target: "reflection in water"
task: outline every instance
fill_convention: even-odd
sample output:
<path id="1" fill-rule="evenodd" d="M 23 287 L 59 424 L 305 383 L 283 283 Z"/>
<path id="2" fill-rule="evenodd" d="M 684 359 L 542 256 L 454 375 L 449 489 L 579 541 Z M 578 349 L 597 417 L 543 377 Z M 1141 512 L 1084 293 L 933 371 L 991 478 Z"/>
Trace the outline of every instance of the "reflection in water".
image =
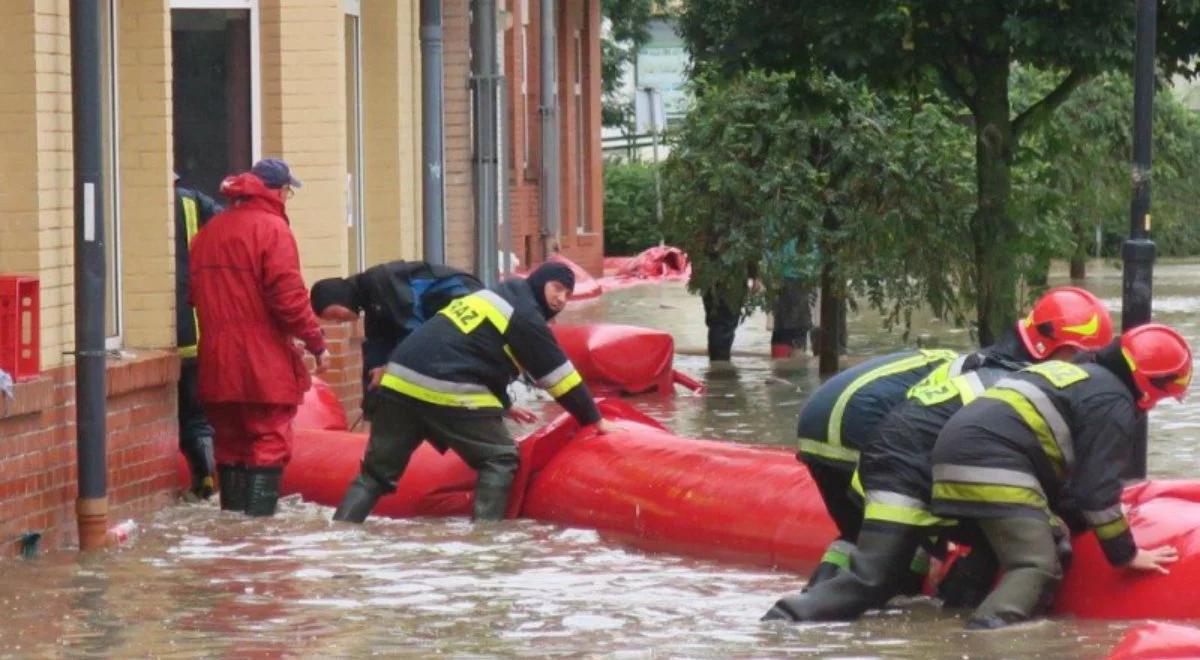
<path id="1" fill-rule="evenodd" d="M 33 561 L 0 560 L 0 656 L 340 657 L 373 654 L 419 658 L 435 653 L 459 655 L 613 655 L 623 657 L 829 656 L 838 657 L 1001 658 L 1022 657 L 1101 658 L 1131 623 L 1063 620 L 1005 633 L 963 633 L 960 619 L 922 600 L 848 624 L 795 626 L 757 621 L 778 596 L 799 586 L 798 576 L 629 550 L 602 540 L 596 533 L 521 521 L 475 527 L 463 519 L 371 520 L 361 529 L 330 524 L 331 510 L 287 498 L 277 519 L 258 521 L 222 513 L 213 505 L 179 505 L 151 517 L 131 547 L 87 561 L 65 552 Z M 735 356 L 734 367 L 714 374 L 703 357 L 680 356 L 677 367 L 709 380 L 705 396 L 639 396 L 633 402 L 681 435 L 785 445 L 794 443 L 796 411 L 818 382 L 813 361 L 774 362 L 763 357 Z M 656 326 L 671 331 L 682 349 L 703 349 L 704 330 L 699 301 L 675 286 L 631 288 L 567 311 L 566 320 L 599 319 Z M 1156 475 L 1195 476 L 1200 470 L 1200 403 L 1166 404 L 1152 415 L 1151 471 Z M 1200 266 L 1159 266 L 1156 283 L 1158 319 L 1175 325 L 1193 341 L 1200 341 Z M 878 331 L 877 319 L 862 311 L 851 323 L 851 360 L 902 346 L 899 336 Z M 769 334 L 762 317 L 751 317 L 740 332 L 735 350 L 766 355 Z M 919 318 L 915 333 L 928 333 L 939 346 L 966 347 L 967 333 Z M 1112 306 L 1119 306 L 1120 274 L 1106 270 L 1086 283 Z"/>

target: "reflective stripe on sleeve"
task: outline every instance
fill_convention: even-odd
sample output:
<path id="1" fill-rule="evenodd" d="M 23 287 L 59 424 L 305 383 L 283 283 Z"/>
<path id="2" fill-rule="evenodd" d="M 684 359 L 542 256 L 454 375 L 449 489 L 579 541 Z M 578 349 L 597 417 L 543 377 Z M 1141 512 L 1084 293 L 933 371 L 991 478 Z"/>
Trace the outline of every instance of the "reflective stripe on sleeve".
<path id="1" fill-rule="evenodd" d="M 931 513 L 928 504 L 919 499 L 898 492 L 873 490 L 867 492 L 864 519 L 889 522 L 921 527 L 952 525 L 954 521 L 941 518 Z"/>
<path id="2" fill-rule="evenodd" d="M 1073 466 L 1074 458 L 1071 434 L 1069 427 L 1057 409 L 1045 394 L 1032 384 L 1014 379 L 1003 379 L 982 396 L 1006 402 L 1034 433 L 1057 474 L 1061 477 Z"/>

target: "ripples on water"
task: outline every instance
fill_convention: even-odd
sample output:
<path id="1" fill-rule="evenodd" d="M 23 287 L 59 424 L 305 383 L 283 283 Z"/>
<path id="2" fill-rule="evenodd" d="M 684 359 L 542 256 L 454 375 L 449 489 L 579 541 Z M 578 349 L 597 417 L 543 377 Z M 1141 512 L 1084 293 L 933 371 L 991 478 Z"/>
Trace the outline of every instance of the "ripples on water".
<path id="1" fill-rule="evenodd" d="M 287 498 L 275 520 L 257 521 L 219 512 L 214 505 L 178 505 L 145 520 L 137 538 L 123 550 L 81 560 L 72 553 L 52 554 L 35 561 L 0 560 L 0 657 L 121 656 L 211 657 L 454 656 L 758 657 L 1101 658 L 1130 623 L 1058 620 L 1021 631 L 965 634 L 958 619 L 921 599 L 851 624 L 796 626 L 758 623 L 758 617 L 781 595 L 800 586 L 798 576 L 623 549 L 591 532 L 520 521 L 475 527 L 463 519 L 371 520 L 361 528 L 331 525 L 329 509 Z M 676 366 L 710 381 L 706 396 L 638 397 L 634 402 L 681 435 L 791 445 L 798 406 L 819 381 L 806 361 L 773 362 L 763 357 L 737 356 L 735 369 L 711 372 L 703 357 L 680 356 Z M 674 286 L 630 289 L 568 311 L 568 319 L 606 319 L 670 329 L 682 351 L 703 349 L 704 329 L 699 301 Z M 1166 404 L 1152 416 L 1151 473 L 1194 478 L 1199 470 L 1200 403 Z M 1198 266 L 1171 266 L 1157 269 L 1155 314 L 1200 344 Z M 851 324 L 850 348 L 856 356 L 895 351 L 901 338 L 877 330 L 877 320 L 865 312 Z M 735 350 L 766 355 L 769 333 L 762 317 L 751 317 L 740 331 Z M 915 328 L 941 346 L 966 347 L 967 333 L 925 319 Z M 1119 308 L 1120 275 L 1105 271 L 1086 284 Z"/>

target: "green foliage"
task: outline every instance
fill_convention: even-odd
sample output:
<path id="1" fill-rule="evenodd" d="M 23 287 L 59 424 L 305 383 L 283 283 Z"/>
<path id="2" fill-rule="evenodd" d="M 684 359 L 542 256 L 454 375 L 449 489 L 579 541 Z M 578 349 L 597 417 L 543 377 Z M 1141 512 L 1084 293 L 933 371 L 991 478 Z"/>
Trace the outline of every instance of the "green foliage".
<path id="1" fill-rule="evenodd" d="M 771 301 L 784 275 L 815 282 L 822 265 L 833 264 L 837 282 L 848 282 L 849 292 L 884 312 L 889 323 L 907 323 L 910 310 L 919 303 L 930 304 L 938 314 L 962 320 L 963 300 L 957 293 L 970 278 L 968 237 L 973 183 L 969 166 L 972 153 L 969 131 L 941 105 L 919 97 L 900 103 L 874 95 L 865 85 L 829 76 L 811 76 L 803 81 L 791 74 L 769 74 L 753 70 L 726 83 L 702 84 L 696 103 L 675 134 L 672 153 L 664 168 L 664 231 L 669 242 L 686 249 L 693 265 L 692 290 L 714 292 L 732 305 L 744 300 L 743 312 Z M 796 94 L 815 95 L 827 111 L 813 114 L 797 110 Z M 745 280 L 756 275 L 764 284 L 762 295 L 745 297 Z"/>
<path id="2" fill-rule="evenodd" d="M 632 255 L 660 243 L 662 236 L 656 216 L 656 200 L 654 184 L 654 164 L 609 160 L 604 163 L 604 255 Z"/>
<path id="3" fill-rule="evenodd" d="M 1044 125 L 1079 86 L 1106 70 L 1129 71 L 1134 41 L 1134 4 L 1125 0 L 1066 2 L 1059 0 L 1003 0 L 992 2 L 881 0 L 812 3 L 789 0 L 684 0 L 680 27 L 699 71 L 729 79 L 756 68 L 779 72 L 794 72 L 803 80 L 813 71 L 830 71 L 848 78 L 864 77 L 879 91 L 902 90 L 919 95 L 938 89 L 967 112 L 974 135 L 975 205 L 970 231 L 972 280 L 982 341 L 991 341 L 1015 319 L 1022 269 L 1035 270 L 1051 246 L 1033 242 L 1038 251 L 1029 254 L 1028 232 L 1057 235 L 1040 229 L 1039 218 L 1052 217 L 1048 209 L 1014 203 L 1013 192 L 1024 186 L 1049 188 L 1053 174 L 1032 165 L 1017 173 L 1012 168 L 1022 162 L 1021 142 L 1023 135 Z M 1170 72 L 1184 70 L 1200 46 L 1200 0 L 1179 0 L 1159 5 L 1159 25 L 1163 27 L 1157 52 L 1163 69 Z M 1014 100 L 1008 79 L 1015 62 L 1058 74 L 1040 95 Z M 1031 198 L 1051 204 L 1052 196 L 1042 195 Z"/>
<path id="4" fill-rule="evenodd" d="M 608 20 L 610 28 L 601 38 L 601 64 L 602 122 L 603 126 L 627 126 L 631 120 L 632 108 L 630 103 L 619 98 L 618 89 L 622 72 L 627 65 L 631 63 L 638 49 L 647 42 L 650 36 L 647 25 L 652 16 L 655 0 L 601 0 L 601 16 Z"/>

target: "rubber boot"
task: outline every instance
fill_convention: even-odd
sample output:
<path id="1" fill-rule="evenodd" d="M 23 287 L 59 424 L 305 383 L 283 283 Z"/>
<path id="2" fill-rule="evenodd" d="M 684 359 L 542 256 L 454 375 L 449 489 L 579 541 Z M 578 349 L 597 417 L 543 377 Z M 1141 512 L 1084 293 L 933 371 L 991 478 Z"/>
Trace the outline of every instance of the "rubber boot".
<path id="1" fill-rule="evenodd" d="M 981 543 L 972 548 L 970 553 L 955 560 L 945 576 L 938 584 L 936 595 L 946 608 L 974 608 L 979 606 L 987 596 L 995 582 L 999 568 L 998 560 L 988 544 Z"/>
<path id="2" fill-rule="evenodd" d="M 244 512 L 246 508 L 248 481 L 248 474 L 246 468 L 240 465 L 218 465 L 218 478 L 220 509 L 228 511 Z"/>
<path id="3" fill-rule="evenodd" d="M 282 467 L 259 467 L 248 469 L 248 475 L 247 498 L 245 512 L 249 517 L 269 517 L 274 515 L 276 511 L 282 475 Z"/>
<path id="4" fill-rule="evenodd" d="M 821 561 L 809 577 L 805 587 L 802 591 L 806 592 L 813 587 L 818 584 L 832 578 L 849 566 L 849 558 L 854 549 L 854 544 L 842 539 L 838 539 L 831 543 L 823 555 Z"/>
<path id="5" fill-rule="evenodd" d="M 201 499 L 208 499 L 214 493 L 214 486 L 213 475 L 214 471 L 213 448 L 213 439 L 209 436 L 202 436 L 197 438 L 183 451 L 189 465 L 191 477 L 191 492 Z"/>
<path id="6" fill-rule="evenodd" d="M 505 516 L 507 509 L 513 477 L 512 472 L 499 472 L 485 469 L 479 473 L 475 493 L 473 517 L 475 521 L 495 521 L 502 520 Z"/>
<path id="7" fill-rule="evenodd" d="M 972 614 L 966 625 L 967 629 L 993 629 L 1028 620 L 1047 609 L 1062 578 L 1058 544 L 1046 520 L 1032 517 L 1014 517 L 983 520 L 979 522 L 998 558 L 1003 577 L 983 602 Z"/>
<path id="8" fill-rule="evenodd" d="M 819 621 L 853 620 L 870 609 L 882 606 L 897 593 L 898 584 L 907 571 L 914 553 L 919 545 L 923 529 L 916 527 L 896 525 L 885 527 L 865 527 L 861 530 L 856 549 L 851 553 L 849 569 L 810 588 L 807 592 L 783 598 L 764 616 L 762 620 Z"/>
<path id="9" fill-rule="evenodd" d="M 930 554 L 923 548 L 918 548 L 911 561 L 908 570 L 900 580 L 897 591 L 899 595 L 908 596 L 916 596 L 923 593 L 925 582 L 930 570 Z"/>
<path id="10" fill-rule="evenodd" d="M 365 521 L 384 491 L 373 479 L 360 475 L 352 482 L 333 516 L 332 520 L 360 524 Z"/>

